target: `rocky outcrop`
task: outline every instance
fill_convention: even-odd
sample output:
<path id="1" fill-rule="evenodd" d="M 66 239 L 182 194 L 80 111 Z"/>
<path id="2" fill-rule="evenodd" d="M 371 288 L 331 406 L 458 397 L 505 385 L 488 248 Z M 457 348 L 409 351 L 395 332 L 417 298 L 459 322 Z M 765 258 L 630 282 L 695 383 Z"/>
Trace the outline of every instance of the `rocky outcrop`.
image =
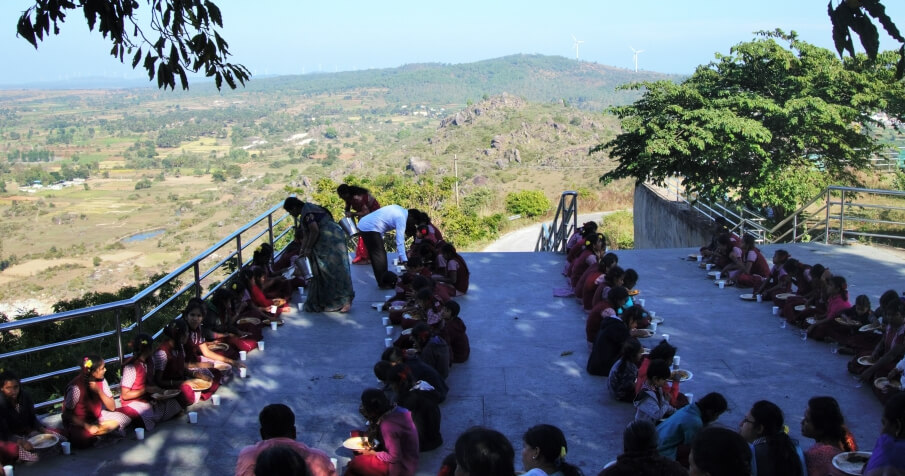
<path id="1" fill-rule="evenodd" d="M 409 157 L 409 162 L 407 166 L 406 165 L 406 170 L 411 170 L 416 176 L 421 175 L 427 172 L 430 168 L 430 164 L 426 161 L 418 157 Z"/>

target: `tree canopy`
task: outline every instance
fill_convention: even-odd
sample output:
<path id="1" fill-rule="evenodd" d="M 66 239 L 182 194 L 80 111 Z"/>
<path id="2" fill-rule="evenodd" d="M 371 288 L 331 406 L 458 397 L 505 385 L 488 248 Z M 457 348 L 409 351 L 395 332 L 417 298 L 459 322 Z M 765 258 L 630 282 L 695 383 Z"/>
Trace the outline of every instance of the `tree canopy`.
<path id="1" fill-rule="evenodd" d="M 853 170 L 866 167 L 878 145 L 863 127 L 878 124 L 871 115 L 882 110 L 897 118 L 902 114 L 903 83 L 893 80 L 898 55 L 894 52 L 881 53 L 874 62 L 862 55 L 840 60 L 832 52 L 798 40 L 795 33 L 776 32 L 761 32 L 757 39 L 734 46 L 728 55 L 717 54 L 716 61 L 698 67 L 694 74 L 681 84 L 665 81 L 634 83 L 625 87 L 646 90 L 639 102 L 612 109 L 622 121 L 623 132 L 612 140 L 593 149 L 592 153 L 605 150 L 618 160 L 617 167 L 600 178 L 603 183 L 627 177 L 658 182 L 680 175 L 689 190 L 709 198 L 721 198 L 731 193 L 746 201 L 791 207 L 807 197 L 796 195 L 809 193 L 810 188 L 776 184 L 800 178 L 808 184 L 828 180 L 854 184 Z M 788 49 L 776 41 L 788 42 Z"/>
<path id="2" fill-rule="evenodd" d="M 880 0 L 842 0 L 834 8 L 832 0 L 829 1 L 828 11 L 833 27 L 832 33 L 836 50 L 841 57 L 846 51 L 854 58 L 855 52 L 852 33 L 856 34 L 869 58 L 876 59 L 879 52 L 879 31 L 870 18 L 876 19 L 890 37 L 904 44 L 899 50 L 899 59 L 896 71 L 896 79 L 901 79 L 905 73 L 905 40 L 892 20 L 885 12 L 885 8 Z"/>
<path id="3" fill-rule="evenodd" d="M 60 33 L 60 25 L 65 22 L 67 14 L 73 10 L 82 10 L 90 30 L 96 29 L 113 44 L 111 55 L 124 62 L 128 56 L 134 69 L 140 62 L 152 80 L 156 75 L 159 88 L 175 88 L 177 75 L 183 89 L 189 89 L 187 71 L 200 72 L 214 79 L 219 90 L 224 80 L 232 90 L 249 80 L 250 73 L 244 66 L 226 61 L 229 56 L 228 44 L 216 29 L 224 26 L 219 8 L 211 0 L 144 0 L 149 7 L 149 23 L 140 22 L 138 16 L 140 3 L 136 0 L 34 0 L 34 5 L 25 10 L 18 20 L 17 34 L 36 47 L 52 30 L 55 35 Z M 148 28 L 156 34 L 156 40 L 146 34 Z"/>

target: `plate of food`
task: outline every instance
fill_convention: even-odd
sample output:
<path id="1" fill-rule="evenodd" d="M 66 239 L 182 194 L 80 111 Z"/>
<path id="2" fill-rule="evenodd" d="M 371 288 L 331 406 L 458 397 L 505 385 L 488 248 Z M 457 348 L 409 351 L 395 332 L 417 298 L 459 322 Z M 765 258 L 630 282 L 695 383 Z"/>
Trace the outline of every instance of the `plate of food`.
<path id="1" fill-rule="evenodd" d="M 364 436 L 357 437 L 353 437 L 346 439 L 343 443 L 343 447 L 344 447 L 353 451 L 362 451 L 366 450 L 370 448 L 368 437 Z"/>
<path id="2" fill-rule="evenodd" d="M 846 452 L 840 453 L 833 457 L 832 464 L 835 468 L 847 475 L 861 475 L 866 464 L 871 456 L 871 452 L 865 452 L 860 451 L 856 452 Z"/>
<path id="3" fill-rule="evenodd" d="M 220 342 L 214 342 L 206 344 L 208 345 L 208 349 L 214 351 L 225 351 L 229 349 L 229 344 Z"/>
<path id="4" fill-rule="evenodd" d="M 714 279 L 716 279 L 720 277 L 722 272 L 720 271 L 711 271 L 707 273 L 708 276 Z"/>
<path id="5" fill-rule="evenodd" d="M 244 324 L 259 325 L 261 324 L 261 320 L 257 318 L 250 317 L 247 317 L 239 319 L 235 322 L 238 324 Z"/>
<path id="6" fill-rule="evenodd" d="M 871 357 L 872 356 L 862 356 L 857 359 L 857 363 L 861 365 L 867 366 L 871 366 L 875 363 L 874 362 Z"/>
<path id="7" fill-rule="evenodd" d="M 754 301 L 756 300 L 756 296 L 752 293 L 746 293 L 739 295 L 740 299 L 748 301 Z"/>
<path id="8" fill-rule="evenodd" d="M 794 310 L 798 312 L 801 312 L 808 308 L 806 307 L 808 306 L 801 304 L 803 305 L 798 305 L 794 307 Z"/>
<path id="9" fill-rule="evenodd" d="M 391 311 L 400 311 L 405 307 L 398 305 L 393 305 L 389 307 L 390 312 Z"/>
<path id="10" fill-rule="evenodd" d="M 793 293 L 781 293 L 774 296 L 775 299 L 784 300 L 789 299 L 787 298 L 792 297 L 796 295 Z"/>
<path id="11" fill-rule="evenodd" d="M 28 442 L 36 449 L 44 449 L 52 447 L 56 445 L 59 441 L 59 436 L 55 434 L 51 433 L 47 433 L 43 434 L 39 434 L 28 438 Z"/>
<path id="12" fill-rule="evenodd" d="M 193 378 L 195 379 L 190 379 L 185 382 L 194 390 L 199 391 L 203 391 L 209 389 L 212 385 L 211 381 L 199 378 Z"/>
<path id="13" fill-rule="evenodd" d="M 649 329 L 636 329 L 635 336 L 635 337 L 640 338 L 649 338 L 654 336 L 655 332 Z"/>
<path id="14" fill-rule="evenodd" d="M 232 367 L 229 363 L 217 361 L 213 363 L 213 368 L 220 371 L 227 371 L 232 369 Z"/>
<path id="15" fill-rule="evenodd" d="M 635 296 L 639 294 L 640 294 L 640 290 L 634 289 L 633 289 L 628 292 L 629 297 L 630 296 Z"/>
<path id="16" fill-rule="evenodd" d="M 151 397 L 156 400 L 165 400 L 173 398 L 180 395 L 181 391 L 178 389 L 168 389 L 163 391 L 152 394 Z"/>
<path id="17" fill-rule="evenodd" d="M 901 382 L 898 380 L 890 380 L 884 377 L 881 378 L 877 378 L 874 382 L 874 386 L 878 389 L 882 391 L 895 390 L 902 390 Z"/>
<path id="18" fill-rule="evenodd" d="M 682 369 L 677 370 L 673 371 L 670 377 L 671 380 L 677 377 L 681 383 L 692 379 L 693 375 L 691 371 Z"/>
<path id="19" fill-rule="evenodd" d="M 812 325 L 816 323 L 816 318 L 812 317 L 810 317 L 805 320 L 805 321 L 807 324 Z"/>
<path id="20" fill-rule="evenodd" d="M 858 326 L 861 324 L 859 321 L 853 320 L 843 317 L 839 317 L 835 318 L 835 321 L 840 324 L 846 326 L 851 327 Z"/>
<path id="21" fill-rule="evenodd" d="M 858 330 L 861 332 L 868 332 L 881 329 L 881 327 L 879 324 L 871 323 L 872 324 L 868 324 L 861 326 Z"/>

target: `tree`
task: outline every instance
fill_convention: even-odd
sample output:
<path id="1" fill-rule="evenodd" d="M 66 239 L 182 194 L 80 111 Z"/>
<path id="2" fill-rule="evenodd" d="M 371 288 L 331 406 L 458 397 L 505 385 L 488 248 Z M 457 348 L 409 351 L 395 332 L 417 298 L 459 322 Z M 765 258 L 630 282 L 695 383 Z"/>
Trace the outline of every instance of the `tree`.
<path id="1" fill-rule="evenodd" d="M 837 53 L 842 57 L 845 51 L 854 58 L 855 54 L 852 33 L 857 34 L 864 49 L 869 58 L 875 60 L 879 52 L 879 33 L 871 18 L 876 19 L 888 34 L 903 45 L 899 50 L 899 58 L 896 70 L 896 79 L 901 79 L 905 74 L 905 40 L 892 20 L 886 13 L 885 9 L 880 0 L 842 0 L 835 8 L 830 0 L 828 7 L 828 13 L 833 25 L 832 34 Z"/>
<path id="2" fill-rule="evenodd" d="M 202 72 L 208 77 L 213 77 L 219 90 L 224 80 L 232 90 L 250 78 L 250 73 L 244 66 L 225 61 L 230 55 L 227 42 L 220 35 L 216 28 L 223 28 L 220 9 L 211 0 L 144 0 L 149 7 L 150 25 L 139 23 L 137 15 L 140 4 L 137 0 L 34 0 L 34 5 L 25 10 L 18 20 L 17 34 L 36 47 L 52 31 L 56 36 L 71 10 L 82 10 L 90 30 L 96 29 L 113 44 L 111 55 L 123 62 L 128 54 L 134 69 L 141 61 L 151 80 L 157 75 L 158 87 L 174 89 L 177 75 L 184 90 L 189 88 L 187 71 Z M 155 42 L 146 33 L 148 27 L 158 36 Z"/>
<path id="3" fill-rule="evenodd" d="M 518 214 L 529 217 L 539 216 L 547 212 L 551 207 L 551 203 L 544 193 L 539 190 L 526 190 L 524 191 L 508 193 L 505 200 L 506 205 L 506 209 L 509 213 Z"/>
<path id="4" fill-rule="evenodd" d="M 861 55 L 841 61 L 830 51 L 799 41 L 793 31 L 789 36 L 778 30 L 732 48 L 729 55 L 720 55 L 708 65 L 699 66 L 694 74 L 680 85 L 666 81 L 636 83 L 626 87 L 646 90 L 642 98 L 631 105 L 613 109 L 622 122 L 623 132 L 611 141 L 593 148 L 592 153 L 607 149 L 619 162 L 616 168 L 600 177 L 603 183 L 626 177 L 661 182 L 668 177 L 682 176 L 687 189 L 710 199 L 733 195 L 745 201 L 764 202 L 794 210 L 796 202 L 810 197 L 792 197 L 770 185 L 800 171 L 819 171 L 827 180 L 854 183 L 853 170 L 867 167 L 870 155 L 879 148 L 875 140 L 863 131 L 866 124 L 878 125 L 870 114 L 884 109 L 894 117 L 902 117 L 903 83 L 890 80 L 895 70 L 895 53 L 883 53 L 875 63 Z M 788 41 L 788 50 L 777 43 L 777 39 Z M 807 187 L 796 187 L 804 193 Z"/>

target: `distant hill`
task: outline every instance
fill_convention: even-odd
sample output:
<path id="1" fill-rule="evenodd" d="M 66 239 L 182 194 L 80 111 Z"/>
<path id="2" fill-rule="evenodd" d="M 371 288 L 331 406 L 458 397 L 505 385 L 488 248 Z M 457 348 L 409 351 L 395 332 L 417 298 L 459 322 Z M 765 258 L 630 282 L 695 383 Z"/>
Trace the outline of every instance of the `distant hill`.
<path id="1" fill-rule="evenodd" d="M 561 56 L 527 55 L 520 54 L 471 63 L 457 64 L 426 63 L 405 65 L 397 68 L 278 77 L 251 81 L 246 88 L 251 91 L 294 91 L 305 95 L 336 94 L 361 89 L 376 89 L 390 103 L 464 104 L 468 99 L 474 101 L 506 92 L 520 96 L 531 102 L 546 102 L 562 100 L 582 109 L 599 110 L 609 106 L 631 103 L 641 95 L 636 91 L 616 91 L 616 87 L 629 82 L 665 79 L 680 80 L 681 76 L 642 71 L 637 73 L 626 69 L 569 59 Z"/>

